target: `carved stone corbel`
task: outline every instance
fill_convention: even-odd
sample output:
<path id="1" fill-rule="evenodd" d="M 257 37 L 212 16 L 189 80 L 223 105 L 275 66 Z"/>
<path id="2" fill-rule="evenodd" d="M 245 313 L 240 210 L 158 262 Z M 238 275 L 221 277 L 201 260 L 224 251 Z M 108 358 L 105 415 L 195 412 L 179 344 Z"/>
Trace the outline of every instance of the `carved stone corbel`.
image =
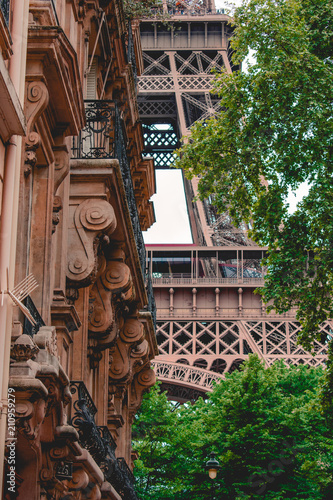
<path id="1" fill-rule="evenodd" d="M 73 287 L 78 288 L 87 286 L 93 282 L 96 278 L 97 270 L 97 252 L 99 244 L 98 237 L 105 235 L 110 235 L 116 228 L 117 223 L 113 207 L 107 201 L 99 199 L 88 199 L 79 204 L 75 209 L 69 229 L 67 278 Z"/>
<path id="2" fill-rule="evenodd" d="M 42 467 L 39 474 L 40 478 L 41 486 L 48 495 L 49 498 L 57 498 L 69 492 L 66 482 L 56 477 L 57 473 L 58 465 L 64 463 L 68 457 L 70 453 L 68 446 L 58 447 L 53 445 L 52 447 L 44 451 L 42 455 Z"/>
<path id="3" fill-rule="evenodd" d="M 36 151 L 40 145 L 41 141 L 40 135 L 34 130 L 38 119 L 46 108 L 49 101 L 49 94 L 46 85 L 41 81 L 35 81 L 27 83 L 26 96 L 26 106 L 27 128 L 26 140 L 25 167 L 24 172 L 27 177 L 35 165 L 37 161 Z"/>
<path id="4" fill-rule="evenodd" d="M 142 323 L 136 319 L 130 318 L 125 321 L 124 326 L 121 330 L 119 336 L 115 345 L 112 349 L 112 362 L 109 369 L 109 380 L 115 380 L 117 381 L 129 379 L 131 375 L 130 356 L 132 350 L 144 340 L 144 331 Z"/>
<path id="5" fill-rule="evenodd" d="M 55 232 L 56 228 L 60 221 L 60 216 L 59 214 L 62 209 L 62 201 L 60 196 L 54 196 L 53 203 L 52 223 L 52 234 Z"/>
<path id="6" fill-rule="evenodd" d="M 104 272 L 102 272 L 92 287 L 90 293 L 93 309 L 92 313 L 89 319 L 89 332 L 91 336 L 100 340 L 107 337 L 107 341 L 102 342 L 104 348 L 109 347 L 116 337 L 117 331 L 114 324 L 114 306 L 112 303 L 112 296 L 118 294 L 124 302 L 131 300 L 133 296 L 133 289 L 131 273 L 129 267 L 123 262 L 124 255 L 121 260 L 108 260 L 106 264 Z"/>
<path id="7" fill-rule="evenodd" d="M 131 352 L 130 357 L 131 372 L 136 373 L 142 370 L 144 365 L 145 365 L 150 362 L 149 361 L 149 345 L 147 341 L 148 340 L 142 340 L 144 341 L 134 347 Z"/>
<path id="8" fill-rule="evenodd" d="M 38 363 L 34 361 L 39 351 L 38 347 L 28 335 L 22 334 L 15 342 L 11 350 L 11 358 L 13 362 L 10 368 L 10 387 L 14 388 L 16 401 L 15 409 L 16 417 L 16 429 L 30 441 L 37 440 L 40 433 L 40 427 L 45 416 L 46 408 L 46 400 L 48 392 L 45 386 L 40 380 L 36 379 L 36 375 L 40 367 Z"/>
<path id="9" fill-rule="evenodd" d="M 53 147 L 54 157 L 55 158 L 54 165 L 54 195 L 55 195 L 60 185 L 69 173 L 69 154 L 68 149 L 66 144 L 61 144 L 63 145 Z"/>
<path id="10" fill-rule="evenodd" d="M 141 404 L 144 393 L 148 391 L 156 382 L 156 376 L 154 371 L 150 366 L 136 374 L 133 380 L 131 385 L 129 407 L 129 417 L 132 422 L 137 411 Z"/>

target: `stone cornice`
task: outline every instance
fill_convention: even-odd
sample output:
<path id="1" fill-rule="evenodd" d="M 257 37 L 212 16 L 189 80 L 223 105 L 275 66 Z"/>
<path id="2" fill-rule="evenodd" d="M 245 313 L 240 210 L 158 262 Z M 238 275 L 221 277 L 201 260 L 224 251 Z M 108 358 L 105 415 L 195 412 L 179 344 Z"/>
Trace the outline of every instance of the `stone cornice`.
<path id="1" fill-rule="evenodd" d="M 77 135 L 85 123 L 85 112 L 79 71 L 76 53 L 61 28 L 56 26 L 29 25 L 28 35 L 27 72 L 27 80 L 31 82 L 43 76 L 49 94 L 48 119 L 51 132 L 67 135 Z"/>

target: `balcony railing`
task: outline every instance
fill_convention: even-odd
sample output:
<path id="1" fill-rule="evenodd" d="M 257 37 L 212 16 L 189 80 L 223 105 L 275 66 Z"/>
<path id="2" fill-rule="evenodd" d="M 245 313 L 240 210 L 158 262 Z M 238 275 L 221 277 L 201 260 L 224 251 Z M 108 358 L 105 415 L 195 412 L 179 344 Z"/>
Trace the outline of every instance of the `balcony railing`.
<path id="1" fill-rule="evenodd" d="M 118 458 L 117 461 L 120 469 L 127 477 L 131 485 L 134 485 L 135 481 L 134 475 L 128 466 L 124 458 Z"/>
<path id="2" fill-rule="evenodd" d="M 114 101 L 106 100 L 85 101 L 86 105 L 86 119 L 87 125 L 80 133 L 78 137 L 73 137 L 72 153 L 72 157 L 76 159 L 104 159 L 113 158 L 119 160 L 120 167 L 130 214 L 143 277 L 145 274 L 145 247 L 139 220 L 133 186 L 128 157 L 127 156 L 125 136 L 122 122 L 117 104 Z"/>
<path id="3" fill-rule="evenodd" d="M 133 75 L 134 77 L 135 87 L 137 90 L 138 77 L 137 70 L 137 66 L 134 47 L 134 43 L 132 29 L 131 23 L 129 23 L 128 30 L 128 38 L 127 55 L 128 63 L 130 63 L 132 67 Z"/>
<path id="4" fill-rule="evenodd" d="M 97 413 L 97 409 L 85 385 L 82 381 L 73 381 L 70 385 L 70 389 L 73 396 L 73 405 L 69 423 L 78 431 L 80 444 L 89 451 L 97 463 L 103 462 L 105 455 L 105 450 L 103 440 L 100 432 L 95 422 L 95 414 Z"/>
<path id="5" fill-rule="evenodd" d="M 152 280 L 150 275 L 146 275 L 146 287 L 148 302 L 148 310 L 151 312 L 153 324 L 155 329 L 156 329 L 156 305 L 154 296 Z"/>
<path id="6" fill-rule="evenodd" d="M 45 323 L 34 303 L 30 296 L 29 295 L 24 299 L 24 304 L 37 324 L 33 325 L 29 321 L 25 316 L 24 321 L 24 329 L 23 333 L 28 335 L 32 337 L 35 334 L 39 331 L 40 327 L 45 326 Z"/>
<path id="7" fill-rule="evenodd" d="M 4 17 L 7 24 L 8 26 L 9 24 L 9 19 L 10 5 L 10 1 L 8 0 L 0 0 L 1 11 L 2 11 Z"/>
<path id="8" fill-rule="evenodd" d="M 95 417 L 97 409 L 85 385 L 82 381 L 71 381 L 70 388 L 73 397 L 71 410 L 69 418 L 69 424 L 73 426 L 78 432 L 81 446 L 87 449 L 104 474 L 106 481 L 110 482 L 124 500 L 138 500 L 133 486 L 134 482 L 134 478 L 124 458 L 116 458 L 115 454 L 116 444 L 106 426 L 97 426 L 95 422 Z"/>
<path id="9" fill-rule="evenodd" d="M 230 278 L 208 277 L 200 277 L 196 278 L 189 275 L 183 274 L 168 274 L 156 273 L 152 280 L 153 285 L 160 285 L 164 284 L 175 285 L 217 285 L 215 286 L 222 285 L 231 284 L 239 285 L 243 284 L 245 285 L 264 286 L 264 278 L 236 278 L 238 277 Z"/>

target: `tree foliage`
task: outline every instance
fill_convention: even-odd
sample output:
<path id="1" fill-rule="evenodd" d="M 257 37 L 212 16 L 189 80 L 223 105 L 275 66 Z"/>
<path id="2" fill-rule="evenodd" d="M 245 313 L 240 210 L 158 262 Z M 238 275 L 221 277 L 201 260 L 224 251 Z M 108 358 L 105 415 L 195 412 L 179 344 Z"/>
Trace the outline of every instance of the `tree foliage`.
<path id="1" fill-rule="evenodd" d="M 255 61 L 246 72 L 216 74 L 215 89 L 221 100 L 221 110 L 216 117 L 193 126 L 190 141 L 180 149 L 177 165 L 185 170 L 188 177 L 199 176 L 199 194 L 203 198 L 213 195 L 217 206 L 221 212 L 228 210 L 237 224 L 244 220 L 252 225 L 251 238 L 259 244 L 269 248 L 267 263 L 268 273 L 265 286 L 260 292 L 266 302 L 270 301 L 278 312 L 285 312 L 293 306 L 298 306 L 298 317 L 303 326 L 302 341 L 308 347 L 317 334 L 319 324 L 333 314 L 333 193 L 332 186 L 333 118 L 332 114 L 333 96 L 333 5 L 331 0 L 245 0 L 234 14 L 235 34 L 232 41 L 235 64 L 245 59 L 250 49 L 255 51 Z M 288 213 L 287 197 L 289 189 L 295 190 L 303 182 L 309 182 L 310 190 L 293 214 Z"/>
<path id="2" fill-rule="evenodd" d="M 124 14 L 127 19 L 137 19 L 148 18 L 154 16 L 158 16 L 160 10 L 161 12 L 162 4 L 162 0 L 123 0 Z"/>
<path id="3" fill-rule="evenodd" d="M 176 407 L 156 388 L 146 397 L 134 423 L 134 446 L 140 454 L 134 470 L 139 498 L 146 500 L 209 500 L 213 498 L 221 500 L 259 499 L 272 500 L 293 499 L 310 500 L 329 499 L 333 497 L 332 475 L 333 457 L 333 442 L 321 404 L 320 386 L 323 379 L 322 369 L 302 366 L 287 368 L 280 362 L 266 369 L 256 356 L 251 356 L 239 372 L 234 372 L 221 382 L 206 401 L 200 399 L 195 404 Z M 216 452 L 221 468 L 215 481 L 210 480 L 204 466 L 212 449 Z"/>

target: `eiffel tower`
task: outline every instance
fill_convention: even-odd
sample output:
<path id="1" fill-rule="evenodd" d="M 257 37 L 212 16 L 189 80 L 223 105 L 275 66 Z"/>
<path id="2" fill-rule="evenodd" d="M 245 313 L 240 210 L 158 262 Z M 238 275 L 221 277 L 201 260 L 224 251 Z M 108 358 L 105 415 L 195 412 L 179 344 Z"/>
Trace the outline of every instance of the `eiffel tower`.
<path id="1" fill-rule="evenodd" d="M 280 359 L 289 365 L 300 363 L 315 366 L 325 363 L 332 324 L 325 322 L 321 328 L 321 341 L 314 344 L 315 357 L 297 344 L 297 334 L 300 329 L 293 310 L 283 315 L 267 313 L 266 307 L 254 290 L 263 285 L 265 270 L 261 265 L 266 249 L 258 247 L 247 236 L 247 227 L 235 228 L 228 214 L 217 214 L 213 199 L 193 202 L 197 189 L 197 180 L 183 180 L 193 240 L 191 245 L 147 245 L 147 260 L 153 284 L 157 310 L 157 335 L 159 354 L 153 363 L 159 379 L 171 399 L 181 402 L 192 400 L 212 390 L 213 384 L 226 374 L 238 369 L 250 353 L 256 353 L 267 366 Z M 158 19 L 142 21 L 141 26 L 141 41 L 143 49 L 144 66 L 139 81 L 139 112 L 143 125 L 147 156 L 154 156 L 156 168 L 172 168 L 175 148 L 179 147 L 181 137 L 190 135 L 190 126 L 198 120 L 204 120 L 215 113 L 219 106 L 218 97 L 211 94 L 213 77 L 212 70 L 232 72 L 240 68 L 233 65 L 230 42 L 233 32 L 229 16 L 222 10 L 216 10 L 214 0 L 168 2 L 163 0 L 163 10 L 172 17 L 168 24 Z"/>

